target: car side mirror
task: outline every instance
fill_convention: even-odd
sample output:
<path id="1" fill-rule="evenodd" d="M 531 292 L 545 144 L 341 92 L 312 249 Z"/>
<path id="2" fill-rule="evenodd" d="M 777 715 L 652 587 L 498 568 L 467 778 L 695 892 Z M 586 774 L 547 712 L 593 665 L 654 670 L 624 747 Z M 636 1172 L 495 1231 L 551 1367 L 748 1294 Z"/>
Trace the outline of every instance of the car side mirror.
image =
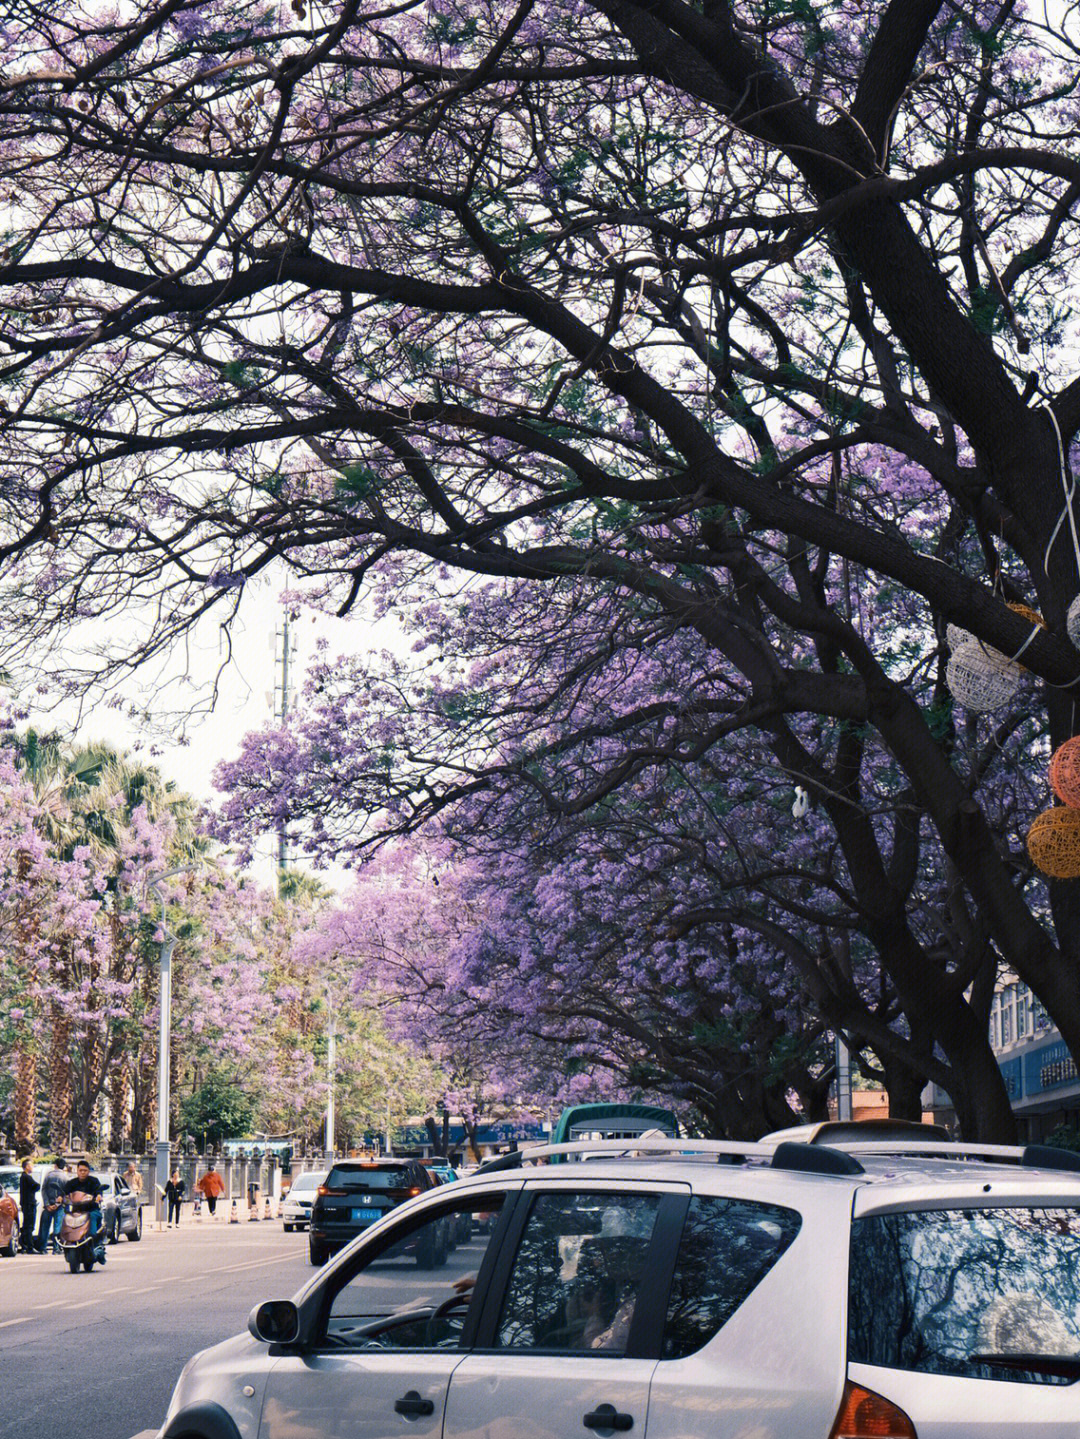
<path id="1" fill-rule="evenodd" d="M 248 1330 L 257 1339 L 268 1344 L 291 1344 L 297 1339 L 299 1332 L 299 1315 L 296 1305 L 290 1300 L 266 1301 L 254 1307 L 249 1315 Z"/>

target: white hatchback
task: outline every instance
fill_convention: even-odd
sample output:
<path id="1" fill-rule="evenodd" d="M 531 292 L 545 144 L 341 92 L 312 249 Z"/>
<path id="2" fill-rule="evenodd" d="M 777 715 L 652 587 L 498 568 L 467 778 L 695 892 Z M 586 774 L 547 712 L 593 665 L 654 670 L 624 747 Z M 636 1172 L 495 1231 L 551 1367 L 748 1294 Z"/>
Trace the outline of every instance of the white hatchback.
<path id="1" fill-rule="evenodd" d="M 752 1145 L 686 1140 L 611 1141 L 540 1148 L 400 1206 L 357 1238 L 291 1300 L 268 1301 L 252 1311 L 248 1332 L 195 1356 L 180 1377 L 159 1439 L 473 1439 L 564 1439 L 582 1431 L 675 1439 L 1075 1439 L 1080 1427 L 1080 1175 L 1080 1156 L 1059 1151 L 1006 1149 L 904 1140 L 868 1143 L 840 1134 L 828 1145 L 786 1142 Z M 482 1213 L 494 1217 L 433 1272 L 415 1264 L 418 1231 Z"/>

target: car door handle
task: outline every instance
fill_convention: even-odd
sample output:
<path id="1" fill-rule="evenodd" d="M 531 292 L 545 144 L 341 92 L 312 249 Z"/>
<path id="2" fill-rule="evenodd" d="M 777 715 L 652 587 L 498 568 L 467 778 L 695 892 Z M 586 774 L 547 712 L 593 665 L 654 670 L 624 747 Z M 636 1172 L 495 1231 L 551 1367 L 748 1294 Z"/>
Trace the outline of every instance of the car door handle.
<path id="1" fill-rule="evenodd" d="M 607 1404 L 601 1404 L 593 1411 L 587 1412 L 583 1418 L 584 1427 L 594 1430 L 612 1432 L 619 1431 L 624 1432 L 633 1428 L 633 1419 L 631 1415 L 616 1411 L 613 1405 Z"/>
<path id="2" fill-rule="evenodd" d="M 418 1417 L 433 1415 L 435 1406 L 431 1399 L 422 1398 L 417 1391 L 408 1391 L 405 1395 L 397 1400 L 394 1405 L 395 1411 L 401 1415 Z"/>

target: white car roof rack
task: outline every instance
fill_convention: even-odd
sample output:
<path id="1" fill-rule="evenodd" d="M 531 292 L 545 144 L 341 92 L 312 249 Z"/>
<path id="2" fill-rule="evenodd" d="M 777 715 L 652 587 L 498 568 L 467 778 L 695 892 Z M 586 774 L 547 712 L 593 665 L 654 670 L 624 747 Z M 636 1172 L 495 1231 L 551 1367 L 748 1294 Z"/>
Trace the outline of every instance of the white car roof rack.
<path id="1" fill-rule="evenodd" d="M 824 1174 L 858 1174 L 864 1171 L 856 1160 L 837 1148 L 791 1143 L 767 1144 L 665 1137 L 635 1136 L 621 1139 L 591 1140 L 533 1146 L 507 1153 L 481 1165 L 477 1173 L 489 1173 L 563 1156 L 574 1156 L 582 1159 L 666 1156 L 740 1164 L 751 1159 L 778 1169 L 791 1169 Z"/>
<path id="2" fill-rule="evenodd" d="M 836 1175 L 865 1173 L 858 1156 L 900 1157 L 979 1160 L 995 1162 L 1010 1161 L 1024 1167 L 1080 1172 L 1080 1153 L 1048 1146 L 1008 1146 L 954 1141 L 905 1139 L 859 1141 L 845 1137 L 841 1142 L 825 1145 L 786 1141 L 763 1143 L 638 1136 L 629 1139 L 580 1141 L 533 1146 L 507 1153 L 482 1165 L 476 1173 L 490 1173 L 563 1156 L 583 1158 L 672 1157 L 739 1164 L 754 1160 L 778 1169 Z"/>
<path id="3" fill-rule="evenodd" d="M 959 1141 L 929 1141 L 887 1140 L 859 1141 L 846 1139 L 832 1146 L 852 1155 L 910 1156 L 919 1158 L 1010 1160 L 1027 1167 L 1080 1171 L 1080 1152 L 1043 1145 L 1011 1146 L 973 1143 Z"/>

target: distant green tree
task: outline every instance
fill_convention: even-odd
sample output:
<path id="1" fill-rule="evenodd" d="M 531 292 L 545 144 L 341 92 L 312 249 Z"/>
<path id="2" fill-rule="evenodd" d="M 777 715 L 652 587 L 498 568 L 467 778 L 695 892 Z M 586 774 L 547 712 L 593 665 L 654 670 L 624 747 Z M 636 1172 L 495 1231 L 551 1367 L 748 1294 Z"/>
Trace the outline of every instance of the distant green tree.
<path id="1" fill-rule="evenodd" d="M 205 1137 L 208 1142 L 218 1145 L 226 1138 L 245 1136 L 252 1127 L 256 1110 L 255 1100 L 238 1087 L 235 1080 L 224 1071 L 211 1072 L 195 1092 L 181 1101 L 179 1108 L 180 1121 L 184 1130 L 200 1139 Z"/>
<path id="2" fill-rule="evenodd" d="M 1080 1151 L 1080 1130 L 1073 1126 L 1062 1124 L 1056 1127 L 1051 1133 L 1040 1141 L 1043 1145 L 1075 1151 Z"/>

